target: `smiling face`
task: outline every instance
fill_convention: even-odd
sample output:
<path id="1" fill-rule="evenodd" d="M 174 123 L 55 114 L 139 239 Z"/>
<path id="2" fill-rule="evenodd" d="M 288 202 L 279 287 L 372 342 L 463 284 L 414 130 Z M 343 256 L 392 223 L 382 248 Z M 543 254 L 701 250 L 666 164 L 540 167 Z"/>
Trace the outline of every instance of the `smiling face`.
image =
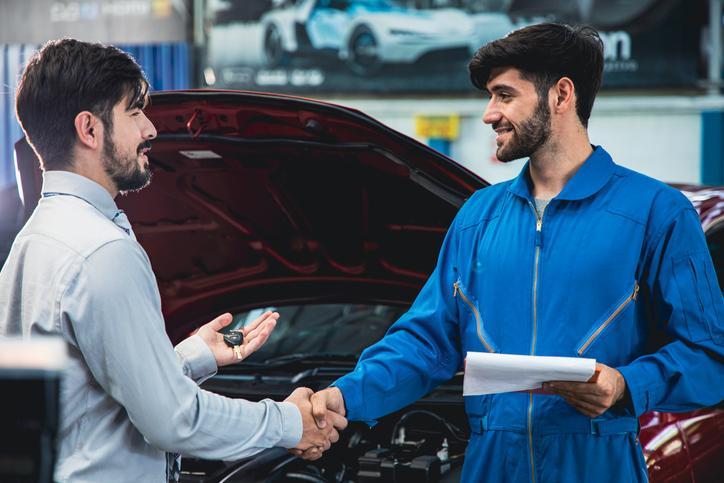
<path id="1" fill-rule="evenodd" d="M 487 90 L 491 95 L 483 117 L 484 122 L 491 125 L 496 133 L 496 142 L 497 146 L 496 157 L 504 162 L 531 156 L 548 142 L 551 131 L 551 116 L 548 99 L 539 97 L 533 82 L 523 79 L 519 70 L 512 68 L 497 68 L 492 70 L 487 85 Z"/>
<path id="2" fill-rule="evenodd" d="M 135 105 L 128 107 L 129 99 L 125 98 L 114 106 L 112 113 L 112 130 L 107 125 L 104 131 L 104 140 L 102 160 L 104 170 L 111 179 L 119 192 L 123 192 L 141 189 L 150 183 L 151 173 L 147 153 L 151 148 L 150 140 L 156 136 L 156 129 L 143 111 L 145 99 Z"/>

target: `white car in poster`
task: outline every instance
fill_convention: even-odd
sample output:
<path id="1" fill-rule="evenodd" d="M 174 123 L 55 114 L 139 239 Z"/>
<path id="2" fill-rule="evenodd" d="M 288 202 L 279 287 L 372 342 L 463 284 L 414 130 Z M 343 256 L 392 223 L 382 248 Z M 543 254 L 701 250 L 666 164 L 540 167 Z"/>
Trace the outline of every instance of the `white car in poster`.
<path id="1" fill-rule="evenodd" d="M 469 14 L 462 10 L 451 8 L 422 10 L 406 8 L 392 0 L 292 0 L 283 2 L 261 18 L 264 59 L 268 67 L 274 67 L 284 64 L 292 55 L 330 53 L 345 61 L 354 72 L 361 75 L 372 75 L 385 63 L 414 63 L 424 55 L 437 51 L 464 49 L 471 53 L 484 43 L 507 34 L 514 26 L 507 14 L 495 12 Z"/>

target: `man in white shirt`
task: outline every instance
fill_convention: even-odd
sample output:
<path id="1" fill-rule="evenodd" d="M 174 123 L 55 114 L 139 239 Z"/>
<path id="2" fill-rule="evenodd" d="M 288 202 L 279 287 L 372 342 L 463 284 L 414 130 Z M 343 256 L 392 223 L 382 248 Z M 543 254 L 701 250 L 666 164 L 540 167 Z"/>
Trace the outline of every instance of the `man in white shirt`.
<path id="1" fill-rule="evenodd" d="M 121 192 L 141 189 L 149 183 L 151 175 L 146 154 L 157 131 L 144 113 L 148 84 L 139 66 L 128 55 L 113 47 L 67 39 L 47 43 L 29 62 L 20 81 L 16 103 L 18 118 L 44 170 L 42 197 L 34 213 L 18 235 L 0 275 L 0 336 L 60 335 L 67 341 L 71 360 L 62 384 L 58 458 L 54 479 L 61 482 L 135 481 L 156 482 L 179 479 L 179 454 L 211 459 L 235 460 L 274 446 L 299 449 L 326 448 L 338 439 L 337 431 L 347 425 L 340 415 L 329 428 L 318 429 L 311 415 L 310 389 L 298 388 L 285 402 L 232 400 L 200 389 L 197 384 L 216 373 L 217 367 L 239 361 L 218 330 L 231 323 L 231 314 L 221 315 L 174 348 L 165 333 L 158 289 L 147 255 L 137 242 L 127 218 L 113 200 Z M 267 311 L 246 329 L 245 357 L 266 341 L 279 315 Z"/>

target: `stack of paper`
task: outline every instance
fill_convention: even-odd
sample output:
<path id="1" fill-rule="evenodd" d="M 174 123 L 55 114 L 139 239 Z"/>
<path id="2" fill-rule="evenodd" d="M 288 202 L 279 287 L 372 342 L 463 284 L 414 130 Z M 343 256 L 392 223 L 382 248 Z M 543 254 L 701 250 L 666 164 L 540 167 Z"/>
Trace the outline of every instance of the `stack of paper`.
<path id="1" fill-rule="evenodd" d="M 596 359 L 569 357 L 531 356 L 475 352 L 467 352 L 463 391 L 463 395 L 467 396 L 540 389 L 543 382 L 556 381 L 567 381 L 586 382 L 595 374 Z"/>

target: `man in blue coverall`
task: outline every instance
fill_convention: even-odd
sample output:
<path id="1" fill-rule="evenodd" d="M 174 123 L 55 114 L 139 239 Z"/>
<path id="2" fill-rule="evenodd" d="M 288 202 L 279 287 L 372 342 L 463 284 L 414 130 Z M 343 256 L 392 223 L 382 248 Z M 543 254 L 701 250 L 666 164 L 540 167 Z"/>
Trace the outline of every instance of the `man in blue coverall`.
<path id="1" fill-rule="evenodd" d="M 462 481 L 561 482 L 627 482 L 647 480 L 647 469 L 637 437 L 639 415 L 650 410 L 681 411 L 719 403 L 724 397 L 724 304 L 696 211 L 681 193 L 659 182 L 615 164 L 603 147 L 590 145 L 586 125 L 602 78 L 602 43 L 594 29 L 544 23 L 523 28 L 480 48 L 469 65 L 472 83 L 491 94 L 483 119 L 497 133 L 497 158 L 505 162 L 525 157 L 530 159 L 517 178 L 477 191 L 461 208 L 447 234 L 436 267 L 408 312 L 390 328 L 385 337 L 363 353 L 354 371 L 312 397 L 317 424 L 326 425 L 327 409 L 344 414 L 351 420 L 372 421 L 412 403 L 461 369 L 467 351 L 595 358 L 601 371 L 596 383 L 547 383 L 550 394 L 508 393 L 464 398 L 471 430 Z M 321 454 L 312 449 L 302 455 L 313 460 Z"/>

